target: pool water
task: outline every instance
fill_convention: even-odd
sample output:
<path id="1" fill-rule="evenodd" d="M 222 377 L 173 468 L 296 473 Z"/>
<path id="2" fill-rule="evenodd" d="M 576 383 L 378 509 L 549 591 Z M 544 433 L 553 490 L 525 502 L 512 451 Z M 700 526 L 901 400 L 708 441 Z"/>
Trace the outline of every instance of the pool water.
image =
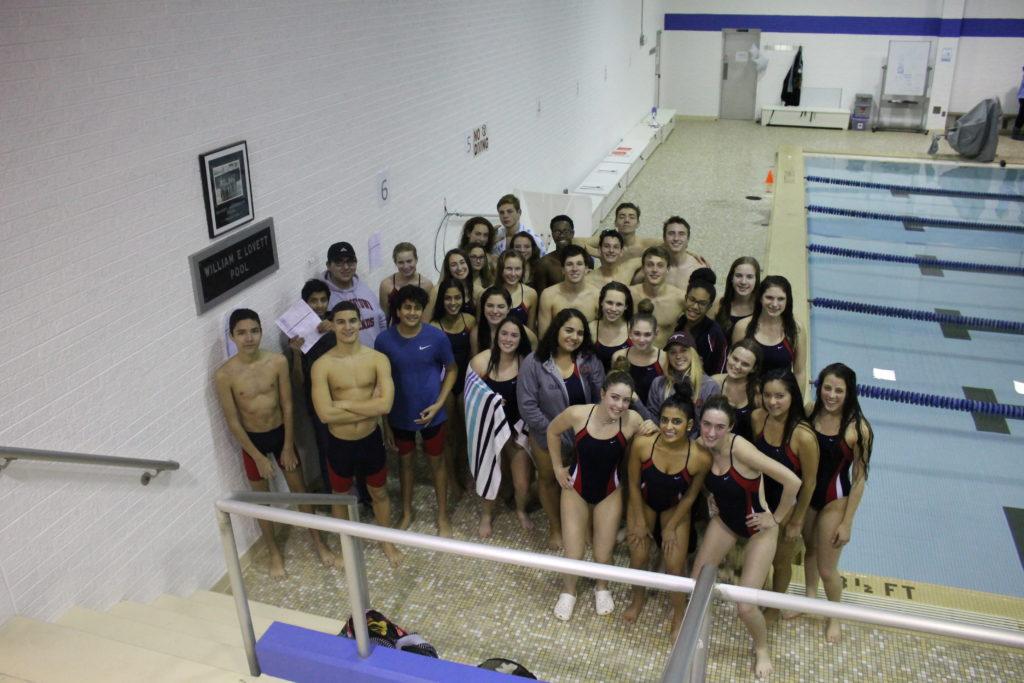
<path id="1" fill-rule="evenodd" d="M 876 433 L 866 494 L 856 517 L 853 538 L 840 563 L 847 570 L 1024 597 L 1024 527 L 1015 541 L 1013 524 L 1024 524 L 1024 507 L 1024 420 L 974 417 L 969 413 L 862 398 L 862 406 Z M 1024 335 L 951 326 L 811 307 L 812 367 L 815 372 L 831 362 L 842 361 L 857 371 L 858 383 L 959 398 L 988 396 L 1002 404 L 1024 404 L 1024 344 Z M 1017 226 L 1018 232 L 965 229 L 808 213 L 808 241 L 813 244 L 875 252 L 1013 266 L 1024 266 L 1024 201 L 943 196 L 884 189 L 806 183 L 806 204 L 896 215 Z M 1024 322 L 1024 276 L 945 270 L 926 274 L 920 266 L 809 253 L 810 296 Z M 807 155 L 805 175 L 915 187 L 1024 197 L 1024 174 L 1022 170 Z M 895 381 L 874 378 L 875 369 L 895 372 Z"/>

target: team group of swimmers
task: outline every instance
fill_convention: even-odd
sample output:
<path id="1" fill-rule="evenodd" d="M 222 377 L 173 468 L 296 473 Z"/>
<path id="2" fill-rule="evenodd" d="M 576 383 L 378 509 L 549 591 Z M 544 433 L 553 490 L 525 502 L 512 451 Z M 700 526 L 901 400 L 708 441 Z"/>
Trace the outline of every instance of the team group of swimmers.
<path id="1" fill-rule="evenodd" d="M 304 490 L 293 439 L 292 381 L 302 387 L 317 441 L 323 478 L 334 492 L 364 491 L 378 524 L 392 526 L 387 484 L 387 450 L 400 454 L 401 530 L 413 522 L 413 458 L 418 439 L 432 470 L 439 535 L 452 536 L 447 493 L 451 483 L 468 489 L 464 400 L 467 383 L 482 382 L 499 396 L 512 434 L 499 455 L 508 498 L 524 531 L 534 529 L 528 512 L 533 478 L 548 525 L 548 547 L 581 560 L 589 541 L 595 562 L 611 563 L 624 516 L 631 568 L 648 568 L 659 550 L 665 571 L 678 575 L 697 575 L 705 564 L 719 565 L 738 541 L 744 541 L 740 585 L 759 588 L 787 591 L 798 540 L 804 543 L 807 595 L 816 596 L 819 576 L 829 600 L 839 601 L 842 587 L 837 564 L 865 488 L 873 433 L 858 404 L 855 373 L 839 362 L 820 370 L 815 400 L 804 403 L 806 333 L 794 318 L 791 286 L 783 275 L 762 276 L 757 259 L 742 256 L 731 263 L 720 298 L 707 260 L 689 250 L 690 224 L 676 215 L 665 220 L 661 240 L 637 237 L 641 209 L 628 202 L 616 207 L 614 229 L 579 240 L 568 215 L 550 220 L 551 252 L 536 233 L 521 224 L 518 198 L 508 194 L 498 201 L 499 227 L 479 216 L 465 222 L 458 247 L 446 253 L 438 285 L 418 272 L 416 246 L 401 242 L 392 251 L 396 270 L 373 292 L 358 278 L 356 253 L 347 241 L 329 247 L 325 273 L 303 286 L 301 297 L 322 318 L 321 337 L 305 354 L 301 337 L 287 341 L 291 359 L 261 349 L 260 317 L 248 308 L 232 312 L 228 328 L 239 352 L 218 369 L 214 380 L 229 428 L 242 446 L 245 471 L 254 489 L 267 491 L 276 460 L 293 491 Z M 757 675 L 771 672 L 765 616 L 756 606 L 739 603 L 738 614 L 753 639 Z M 560 620 L 571 619 L 577 598 L 576 577 L 566 575 L 553 611 Z M 273 576 L 284 576 L 283 559 L 268 522 L 262 528 Z M 490 537 L 497 501 L 481 497 L 479 537 Z M 615 611 L 607 581 L 596 581 L 595 610 L 601 616 Z M 645 590 L 636 586 L 622 618 L 634 623 L 644 606 Z M 673 592 L 670 630 L 678 632 L 686 596 Z M 324 565 L 337 561 L 317 532 L 310 532 Z M 840 641 L 840 623 L 829 619 L 825 638 Z M 398 548 L 381 544 L 393 566 L 402 562 Z"/>

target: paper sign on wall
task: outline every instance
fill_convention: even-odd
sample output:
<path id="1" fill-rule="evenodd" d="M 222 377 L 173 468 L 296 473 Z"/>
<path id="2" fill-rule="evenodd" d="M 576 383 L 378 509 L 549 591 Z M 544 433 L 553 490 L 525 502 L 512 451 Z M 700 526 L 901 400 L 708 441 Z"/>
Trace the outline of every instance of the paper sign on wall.
<path id="1" fill-rule="evenodd" d="M 952 62 L 953 51 L 952 47 L 945 47 L 941 49 L 940 62 Z"/>
<path id="2" fill-rule="evenodd" d="M 739 51 L 735 53 L 735 61 L 738 63 L 749 62 L 749 51 Z"/>

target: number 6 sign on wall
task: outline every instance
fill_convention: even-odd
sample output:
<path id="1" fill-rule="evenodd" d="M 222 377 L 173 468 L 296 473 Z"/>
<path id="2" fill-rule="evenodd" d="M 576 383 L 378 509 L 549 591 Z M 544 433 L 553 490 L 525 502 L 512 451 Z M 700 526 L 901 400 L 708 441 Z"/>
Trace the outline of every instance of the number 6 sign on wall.
<path id="1" fill-rule="evenodd" d="M 389 169 L 384 169 L 379 171 L 376 178 L 377 192 L 377 196 L 379 205 L 383 205 L 387 203 L 391 192 L 390 188 Z"/>

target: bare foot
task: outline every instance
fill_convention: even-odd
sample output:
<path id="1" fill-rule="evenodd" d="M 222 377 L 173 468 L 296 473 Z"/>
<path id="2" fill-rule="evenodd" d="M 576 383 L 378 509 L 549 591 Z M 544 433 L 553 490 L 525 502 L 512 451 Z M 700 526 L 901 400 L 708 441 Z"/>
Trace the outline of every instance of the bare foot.
<path id="1" fill-rule="evenodd" d="M 549 532 L 548 547 L 549 549 L 555 551 L 561 551 L 563 546 L 561 532 L 560 531 L 556 532 Z"/>
<path id="2" fill-rule="evenodd" d="M 534 529 L 534 525 L 532 521 L 526 512 L 517 510 L 516 514 L 519 520 L 521 527 L 525 530 L 530 530 Z"/>
<path id="3" fill-rule="evenodd" d="M 764 616 L 766 624 L 773 624 L 778 622 L 780 617 L 779 610 L 774 608 L 768 608 L 764 610 Z"/>
<path id="4" fill-rule="evenodd" d="M 410 512 L 408 513 L 403 513 L 400 521 L 396 528 L 400 530 L 408 530 L 415 518 L 413 514 Z"/>
<path id="5" fill-rule="evenodd" d="M 492 520 L 490 515 L 482 514 L 480 520 L 478 530 L 478 534 L 481 539 L 488 539 L 492 534 Z"/>
<path id="6" fill-rule="evenodd" d="M 646 602 L 646 590 L 644 593 L 638 596 L 634 596 L 631 602 L 623 613 L 622 617 L 625 622 L 631 624 L 635 623 L 641 612 Z"/>
<path id="7" fill-rule="evenodd" d="M 826 641 L 833 644 L 837 644 L 841 642 L 842 637 L 841 624 L 839 620 L 833 618 L 829 618 L 827 623 L 826 632 Z"/>
<path id="8" fill-rule="evenodd" d="M 437 521 L 438 533 L 439 536 L 452 539 L 453 535 L 449 519 L 446 517 L 439 517 Z"/>
<path id="9" fill-rule="evenodd" d="M 282 579 L 286 577 L 283 558 L 279 553 L 271 553 L 269 559 L 269 568 L 270 576 L 275 579 Z"/>
<path id="10" fill-rule="evenodd" d="M 336 557 L 335 554 L 330 551 L 324 543 L 319 543 L 316 548 L 319 558 L 323 566 L 327 568 L 333 568 L 341 565 L 340 558 Z"/>
<path id="11" fill-rule="evenodd" d="M 798 618 L 803 614 L 797 611 L 791 610 L 785 610 L 781 612 L 781 618 L 784 620 L 790 620 Z"/>
<path id="12" fill-rule="evenodd" d="M 396 568 L 400 566 L 404 555 L 393 545 L 389 543 L 382 543 L 381 548 L 388 560 L 392 568 Z"/>
<path id="13" fill-rule="evenodd" d="M 755 658 L 754 671 L 757 678 L 764 679 L 768 677 L 774 671 L 770 655 L 766 647 L 763 649 L 755 650 Z"/>

